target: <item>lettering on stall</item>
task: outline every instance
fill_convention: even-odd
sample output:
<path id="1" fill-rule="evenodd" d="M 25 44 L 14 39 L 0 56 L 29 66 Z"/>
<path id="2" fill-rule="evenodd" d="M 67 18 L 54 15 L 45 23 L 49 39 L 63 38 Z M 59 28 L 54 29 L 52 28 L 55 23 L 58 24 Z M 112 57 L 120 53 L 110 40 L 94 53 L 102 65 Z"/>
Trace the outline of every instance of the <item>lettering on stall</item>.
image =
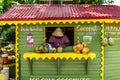
<path id="1" fill-rule="evenodd" d="M 90 78 L 37 78 L 34 77 L 30 78 L 30 80 L 90 80 Z"/>
<path id="2" fill-rule="evenodd" d="M 21 26 L 20 27 L 20 31 L 29 31 L 27 32 L 32 31 L 43 31 L 43 26 L 39 25 L 23 25 Z"/>
<path id="3" fill-rule="evenodd" d="M 90 35 L 95 35 L 96 33 L 99 29 L 98 30 L 97 25 L 92 25 L 92 27 L 87 25 L 88 26 L 84 25 L 78 25 L 77 28 L 77 33 L 80 34 L 85 35 L 86 33 Z"/>

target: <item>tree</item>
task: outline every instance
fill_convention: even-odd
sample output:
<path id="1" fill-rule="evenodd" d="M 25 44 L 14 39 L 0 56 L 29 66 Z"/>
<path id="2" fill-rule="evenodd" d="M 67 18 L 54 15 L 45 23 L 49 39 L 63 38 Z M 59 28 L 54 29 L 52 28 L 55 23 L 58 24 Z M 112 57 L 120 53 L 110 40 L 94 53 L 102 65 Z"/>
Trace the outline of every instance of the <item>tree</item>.
<path id="1" fill-rule="evenodd" d="M 2 2 L 3 6 L 2 4 L 3 8 L 3 12 L 7 11 L 10 7 L 11 8 L 13 0 L 3 0 Z"/>
<path id="2" fill-rule="evenodd" d="M 74 0 L 72 1 L 76 4 L 111 4 L 115 2 L 112 0 Z"/>

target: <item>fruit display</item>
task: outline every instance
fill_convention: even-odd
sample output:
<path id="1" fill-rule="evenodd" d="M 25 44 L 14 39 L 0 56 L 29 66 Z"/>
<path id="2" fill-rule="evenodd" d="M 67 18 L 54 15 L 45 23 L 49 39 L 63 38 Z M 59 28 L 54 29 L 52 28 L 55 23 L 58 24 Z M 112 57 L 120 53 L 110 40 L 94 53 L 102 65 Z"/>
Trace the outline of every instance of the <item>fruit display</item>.
<path id="1" fill-rule="evenodd" d="M 63 52 L 63 48 L 61 47 L 55 48 L 53 47 L 49 49 L 48 45 L 47 44 L 45 45 L 41 44 L 43 45 L 35 47 L 35 52 L 38 53 L 54 53 L 58 52 L 59 53 Z"/>
<path id="2" fill-rule="evenodd" d="M 87 46 L 87 43 L 85 42 L 81 42 L 83 43 L 78 43 L 77 45 L 73 46 L 73 50 L 74 52 L 79 54 L 80 53 L 84 54 L 88 54 L 90 50 Z"/>
<path id="3" fill-rule="evenodd" d="M 4 54 L 8 54 L 8 62 L 15 62 L 16 57 L 15 56 L 15 45 L 10 43 L 8 45 L 3 47 L 1 45 L 0 49 L 0 53 L 1 55 Z"/>
<path id="4" fill-rule="evenodd" d="M 109 45 L 108 44 L 108 39 L 105 37 L 102 41 L 102 45 L 105 46 Z"/>
<path id="5" fill-rule="evenodd" d="M 114 45 L 114 40 L 111 36 L 108 40 L 108 44 L 111 46 Z"/>
<path id="6" fill-rule="evenodd" d="M 57 52 L 56 48 L 51 48 L 50 50 L 49 48 L 49 53 L 56 53 Z"/>
<path id="7" fill-rule="evenodd" d="M 6 53 L 11 54 L 15 53 L 15 45 L 10 43 L 11 44 L 9 44 L 6 46 L 0 48 L 1 53 Z"/>
<path id="8" fill-rule="evenodd" d="M 58 54 L 59 53 L 63 52 L 63 48 L 62 47 L 58 47 L 57 50 Z"/>
<path id="9" fill-rule="evenodd" d="M 0 72 L 3 68 L 3 66 L 0 62 Z"/>
<path id="10" fill-rule="evenodd" d="M 87 54 L 90 50 L 88 47 L 84 47 L 82 50 L 82 54 L 83 53 Z"/>
<path id="11" fill-rule="evenodd" d="M 48 53 L 49 49 L 48 51 L 48 44 L 47 43 L 43 43 L 39 46 L 35 47 L 35 52 L 40 53 Z"/>
<path id="12" fill-rule="evenodd" d="M 106 45 L 113 46 L 114 44 L 114 39 L 111 37 L 107 37 L 109 38 L 105 37 L 102 41 L 102 46 L 108 46 Z"/>
<path id="13" fill-rule="evenodd" d="M 10 55 L 9 57 L 8 55 L 8 60 L 11 61 L 16 59 L 15 55 Z"/>

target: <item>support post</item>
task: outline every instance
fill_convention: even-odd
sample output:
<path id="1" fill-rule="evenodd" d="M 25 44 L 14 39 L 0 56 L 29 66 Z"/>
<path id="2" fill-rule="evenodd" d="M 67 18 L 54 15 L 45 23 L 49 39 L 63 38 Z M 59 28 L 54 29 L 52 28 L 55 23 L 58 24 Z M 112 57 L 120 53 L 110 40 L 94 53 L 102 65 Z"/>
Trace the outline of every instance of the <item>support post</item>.
<path id="1" fill-rule="evenodd" d="M 88 60 L 89 59 L 85 60 L 85 73 L 87 76 L 88 72 Z"/>
<path id="2" fill-rule="evenodd" d="M 61 74 L 60 73 L 60 58 L 58 58 L 57 61 L 57 75 Z"/>
<path id="3" fill-rule="evenodd" d="M 33 73 L 33 59 L 29 60 L 31 59 L 27 58 L 28 60 L 28 62 L 30 73 L 31 76 Z"/>

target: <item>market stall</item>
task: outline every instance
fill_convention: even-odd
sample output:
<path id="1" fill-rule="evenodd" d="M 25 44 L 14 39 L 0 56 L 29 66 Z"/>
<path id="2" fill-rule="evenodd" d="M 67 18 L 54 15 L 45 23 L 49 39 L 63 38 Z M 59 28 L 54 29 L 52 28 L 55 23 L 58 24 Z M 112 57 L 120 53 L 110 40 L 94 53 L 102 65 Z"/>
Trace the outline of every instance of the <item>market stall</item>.
<path id="1" fill-rule="evenodd" d="M 112 79 L 119 80 L 120 77 L 114 75 L 114 73 L 111 73 L 112 69 L 116 72 L 117 75 L 119 75 L 119 69 L 120 71 L 119 64 L 119 55 L 120 50 L 118 49 L 119 47 L 120 41 L 119 43 L 120 35 L 120 26 L 119 20 L 120 18 L 120 8 L 119 6 L 111 5 L 91 5 L 85 4 L 87 5 L 71 4 L 63 4 L 57 5 L 43 4 L 25 5 L 21 4 L 15 6 L 5 13 L 0 17 L 0 25 L 7 25 L 5 24 L 13 25 L 13 23 L 16 27 L 16 57 L 17 55 L 16 64 L 16 79 L 19 80 L 69 80 L 67 79 L 74 80 L 110 80 L 110 77 L 113 76 Z M 111 68 L 112 62 L 114 62 L 114 66 L 112 67 Z M 115 52 L 118 55 L 114 55 Z"/>

